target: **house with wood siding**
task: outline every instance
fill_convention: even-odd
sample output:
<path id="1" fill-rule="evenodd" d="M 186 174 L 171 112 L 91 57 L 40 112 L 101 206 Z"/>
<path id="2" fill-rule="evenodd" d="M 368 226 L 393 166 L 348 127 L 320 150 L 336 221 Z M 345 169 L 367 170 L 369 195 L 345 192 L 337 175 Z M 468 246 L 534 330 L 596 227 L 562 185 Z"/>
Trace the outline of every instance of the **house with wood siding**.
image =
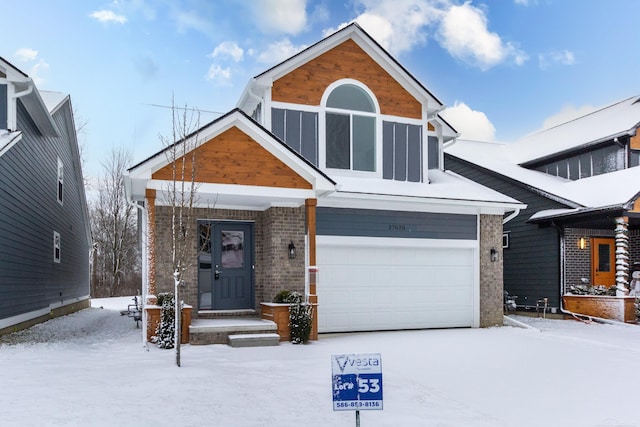
<path id="1" fill-rule="evenodd" d="M 194 319 L 216 316 L 258 315 L 261 302 L 269 302 L 282 289 L 301 292 L 315 307 L 314 334 L 328 332 L 488 326 L 502 323 L 502 217 L 525 206 L 518 201 L 444 170 L 442 146 L 458 133 L 437 114 L 445 106 L 398 62 L 356 24 L 351 24 L 250 80 L 235 109 L 204 126 L 177 144 L 195 143 L 198 159 L 196 220 L 186 226 L 194 239 L 191 256 L 196 267 L 185 275 L 184 302 L 192 306 Z M 148 267 L 144 280 L 150 294 L 173 290 L 168 231 L 170 224 L 168 188 L 172 168 L 164 149 L 129 169 L 126 179 L 127 196 L 144 208 L 144 223 L 149 241 L 145 244 Z"/>
<path id="2" fill-rule="evenodd" d="M 58 315 L 76 311 L 89 305 L 89 259 L 91 236 L 72 107 L 69 95 L 53 92 L 39 91 L 30 77 L 0 56 L 0 334 L 24 328 Z"/>
<path id="3" fill-rule="evenodd" d="M 590 284 L 628 288 L 634 264 L 640 262 L 640 166 L 640 136 L 638 132 L 640 121 L 640 99 L 635 96 L 605 107 L 586 115 L 527 136 L 516 142 L 507 144 L 460 140 L 445 147 L 445 168 L 526 203 L 528 207 L 505 226 L 503 243 L 505 291 L 517 296 L 517 305 L 524 309 L 534 307 L 546 298 L 550 307 L 557 312 L 561 307 L 561 298 L 571 287 L 586 282 Z"/>

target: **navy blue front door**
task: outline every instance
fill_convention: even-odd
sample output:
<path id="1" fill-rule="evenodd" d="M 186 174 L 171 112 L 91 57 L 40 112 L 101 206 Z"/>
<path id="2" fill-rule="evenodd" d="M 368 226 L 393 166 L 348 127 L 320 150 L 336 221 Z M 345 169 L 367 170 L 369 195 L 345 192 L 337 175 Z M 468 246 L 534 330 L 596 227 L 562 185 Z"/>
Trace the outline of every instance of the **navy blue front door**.
<path id="1" fill-rule="evenodd" d="M 212 252 L 212 261 L 211 271 L 213 288 L 212 309 L 217 310 L 254 309 L 253 262 L 253 224 L 240 222 L 212 222 L 211 232 Z"/>

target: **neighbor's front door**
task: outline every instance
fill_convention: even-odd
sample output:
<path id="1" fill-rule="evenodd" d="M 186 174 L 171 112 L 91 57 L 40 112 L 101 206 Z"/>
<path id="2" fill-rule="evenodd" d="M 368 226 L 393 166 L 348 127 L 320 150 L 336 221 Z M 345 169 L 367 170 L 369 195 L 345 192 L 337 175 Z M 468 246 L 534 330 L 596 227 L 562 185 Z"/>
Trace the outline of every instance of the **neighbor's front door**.
<path id="1" fill-rule="evenodd" d="M 594 285 L 598 285 L 611 286 L 615 285 L 615 239 L 611 238 L 592 238 L 591 255 L 592 283 Z"/>
<path id="2" fill-rule="evenodd" d="M 253 224 L 240 222 L 213 222 L 211 229 L 212 253 L 212 266 L 211 270 L 213 287 L 212 306 L 214 310 L 254 309 L 253 262 Z"/>

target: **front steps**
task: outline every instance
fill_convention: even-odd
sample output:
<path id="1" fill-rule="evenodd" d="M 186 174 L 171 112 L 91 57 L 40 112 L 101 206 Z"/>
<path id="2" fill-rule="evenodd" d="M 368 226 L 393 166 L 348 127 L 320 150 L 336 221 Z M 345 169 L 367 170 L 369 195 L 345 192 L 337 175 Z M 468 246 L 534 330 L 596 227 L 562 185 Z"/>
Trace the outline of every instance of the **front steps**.
<path id="1" fill-rule="evenodd" d="M 194 319 L 189 327 L 189 344 L 194 345 L 227 344 L 233 347 L 268 346 L 278 345 L 280 337 L 277 333 L 277 326 L 274 322 L 257 318 L 247 317 L 218 317 L 220 318 L 204 319 L 200 318 Z"/>

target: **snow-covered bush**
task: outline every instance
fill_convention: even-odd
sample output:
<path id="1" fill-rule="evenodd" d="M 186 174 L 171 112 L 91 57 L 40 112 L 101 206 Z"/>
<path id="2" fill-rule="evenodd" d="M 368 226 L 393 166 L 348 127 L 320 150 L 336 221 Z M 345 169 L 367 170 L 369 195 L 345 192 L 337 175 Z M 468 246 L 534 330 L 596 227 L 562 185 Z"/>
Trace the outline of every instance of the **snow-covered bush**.
<path id="1" fill-rule="evenodd" d="M 158 296 L 158 303 L 161 307 L 161 318 L 156 330 L 156 335 L 152 338 L 152 342 L 156 344 L 163 349 L 170 349 L 174 347 L 175 341 L 174 335 L 175 333 L 175 301 L 173 293 L 160 293 Z"/>
<path id="2" fill-rule="evenodd" d="M 301 294 L 297 292 L 293 292 L 288 296 L 288 301 L 290 304 L 290 324 L 289 322 L 291 342 L 295 344 L 306 343 L 310 337 L 312 325 L 312 313 L 313 308 L 311 304 L 307 304 Z"/>
<path id="3" fill-rule="evenodd" d="M 568 293 L 575 295 L 591 295 L 612 296 L 616 296 L 616 292 L 617 288 L 616 286 L 607 287 L 602 285 L 594 285 L 596 286 L 588 285 L 571 285 Z"/>

